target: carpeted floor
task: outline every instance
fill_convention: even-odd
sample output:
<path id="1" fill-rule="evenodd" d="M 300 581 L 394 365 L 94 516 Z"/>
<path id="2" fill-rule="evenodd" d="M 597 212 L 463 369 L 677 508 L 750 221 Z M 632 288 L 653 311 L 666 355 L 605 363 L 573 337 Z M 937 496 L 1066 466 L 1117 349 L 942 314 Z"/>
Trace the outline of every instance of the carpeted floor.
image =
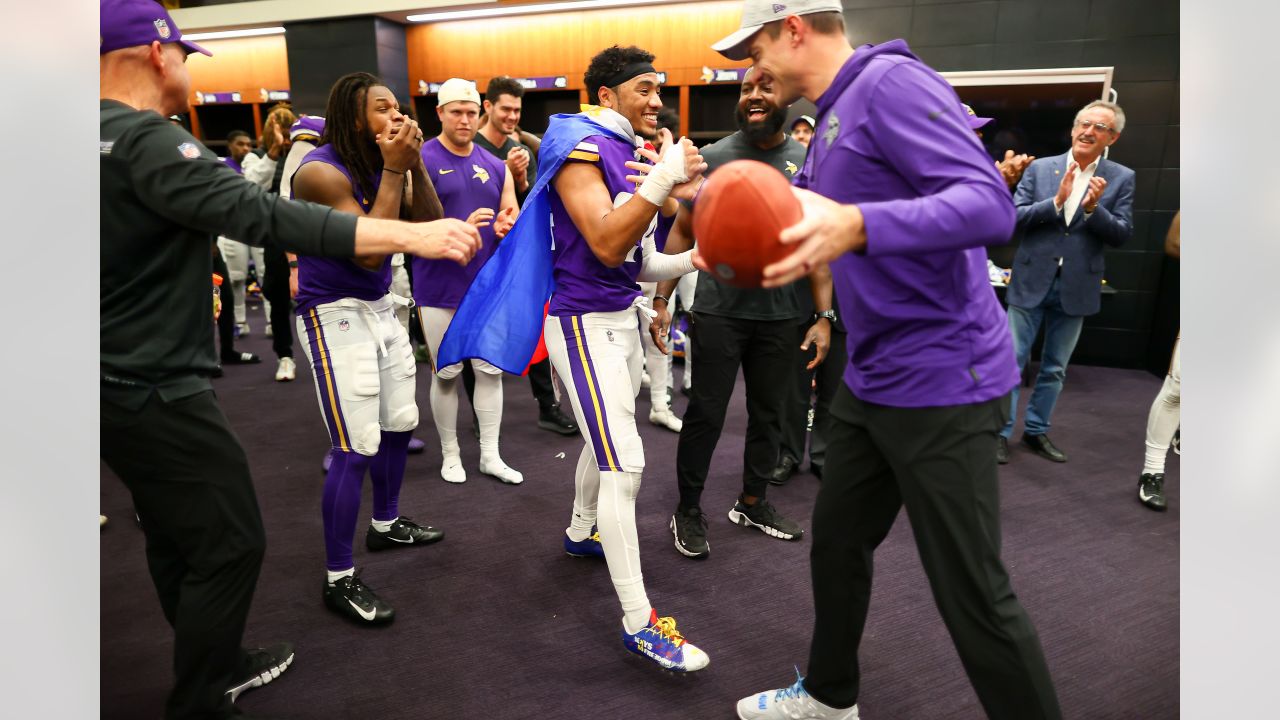
<path id="1" fill-rule="evenodd" d="M 459 425 L 468 482 L 453 486 L 439 479 L 439 445 L 430 417 L 425 366 L 419 366 L 418 398 L 427 453 L 411 457 L 400 504 L 403 513 L 447 530 L 440 545 L 369 555 L 361 540 L 370 504 L 367 483 L 355 558 L 364 580 L 397 608 L 397 620 L 382 630 L 356 627 L 325 611 L 319 596 L 324 569 L 320 511 L 321 459 L 328 445 L 307 367 L 294 383 L 273 383 L 274 362 L 259 306 L 251 306 L 252 335 L 238 345 L 265 358 L 262 365 L 230 367 L 214 387 L 251 460 L 269 547 L 246 634 L 246 644 L 288 639 L 297 645 L 296 663 L 279 681 L 241 697 L 243 710 L 290 718 L 451 719 L 575 718 L 679 720 L 730 719 L 737 698 L 794 681 L 793 664 L 804 669 L 812 623 L 807 538 L 792 544 L 734 526 L 724 517 L 739 492 L 745 413 L 740 385 L 714 459 L 703 504 L 710 521 L 711 558 L 699 563 L 677 554 L 666 526 L 677 499 L 674 465 L 677 435 L 647 423 L 648 390 L 636 402 L 648 462 L 637 514 L 647 590 L 659 613 L 674 615 L 686 637 L 710 653 L 711 666 L 691 676 L 670 675 L 627 653 L 620 643 L 620 611 L 604 563 L 565 556 L 560 543 L 572 504 L 574 463 L 582 441 L 539 430 L 527 380 L 505 377 L 504 459 L 526 476 L 523 486 L 507 486 L 477 472 L 478 453 L 465 400 Z M 1176 718 L 1179 714 L 1179 462 L 1170 455 L 1167 514 L 1148 511 L 1135 498 L 1147 412 L 1160 381 L 1141 371 L 1072 367 L 1054 419 L 1053 439 L 1072 459 L 1054 465 L 1014 443 L 1012 463 L 1001 468 L 1004 548 L 1015 589 L 1037 625 L 1066 718 Z M 860 707 L 865 720 L 919 720 L 984 717 L 931 599 L 904 516 L 878 552 L 876 584 L 861 658 L 864 679 Z M 156 602 L 127 490 L 103 468 L 100 506 L 111 521 L 101 534 L 101 697 L 103 718 L 158 718 L 171 680 L 172 637 Z M 806 471 L 769 495 L 775 505 L 807 528 L 818 481 Z"/>

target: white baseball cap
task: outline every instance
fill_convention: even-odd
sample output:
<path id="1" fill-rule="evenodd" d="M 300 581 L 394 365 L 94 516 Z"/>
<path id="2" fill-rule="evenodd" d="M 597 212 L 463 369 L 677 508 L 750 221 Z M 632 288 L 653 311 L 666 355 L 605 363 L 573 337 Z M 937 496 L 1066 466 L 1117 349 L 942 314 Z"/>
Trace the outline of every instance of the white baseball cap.
<path id="1" fill-rule="evenodd" d="M 836 0 L 745 0 L 743 4 L 742 25 L 739 29 L 710 47 L 730 60 L 743 60 L 748 58 L 747 41 L 767 23 L 793 15 L 803 15 L 821 12 L 843 12 L 842 3 Z"/>
<path id="2" fill-rule="evenodd" d="M 482 102 L 475 83 L 461 78 L 452 78 L 441 84 L 437 97 L 437 106 L 442 107 L 453 102 L 472 102 L 479 106 Z"/>

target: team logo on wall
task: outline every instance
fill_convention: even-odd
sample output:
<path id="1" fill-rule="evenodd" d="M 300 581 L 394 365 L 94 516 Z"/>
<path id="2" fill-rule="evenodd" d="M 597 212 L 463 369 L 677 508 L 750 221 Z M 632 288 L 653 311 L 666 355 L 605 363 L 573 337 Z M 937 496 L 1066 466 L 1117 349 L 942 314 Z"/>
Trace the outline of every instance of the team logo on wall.
<path id="1" fill-rule="evenodd" d="M 165 19 L 155 19 L 154 25 L 161 39 L 169 39 L 171 36 L 171 32 Z"/>
<path id="2" fill-rule="evenodd" d="M 490 176 L 485 168 L 473 163 L 473 169 L 476 175 L 473 175 L 473 179 L 478 179 L 483 183 L 487 183 L 490 178 Z"/>
<path id="3" fill-rule="evenodd" d="M 350 327 L 349 321 L 343 318 L 338 324 L 338 329 L 344 332 L 348 331 Z"/>
<path id="4" fill-rule="evenodd" d="M 184 158 L 191 159 L 195 159 L 199 158 L 201 154 L 199 149 L 195 144 L 188 142 L 179 145 L 178 150 Z"/>

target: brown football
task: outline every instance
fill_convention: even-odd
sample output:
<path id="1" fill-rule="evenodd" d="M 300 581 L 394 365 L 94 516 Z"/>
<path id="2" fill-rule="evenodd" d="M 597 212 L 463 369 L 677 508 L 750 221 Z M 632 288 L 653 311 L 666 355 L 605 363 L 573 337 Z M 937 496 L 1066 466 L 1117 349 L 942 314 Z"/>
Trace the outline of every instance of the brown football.
<path id="1" fill-rule="evenodd" d="M 792 191 L 790 183 L 783 173 L 767 164 L 752 160 L 737 160 L 721 166 L 710 175 L 699 192 L 693 208 L 693 226 L 699 252 L 719 281 L 741 288 L 760 288 L 765 267 L 786 257 L 796 247 L 780 243 L 779 235 L 782 230 L 800 221 L 803 214 L 801 204 Z"/>

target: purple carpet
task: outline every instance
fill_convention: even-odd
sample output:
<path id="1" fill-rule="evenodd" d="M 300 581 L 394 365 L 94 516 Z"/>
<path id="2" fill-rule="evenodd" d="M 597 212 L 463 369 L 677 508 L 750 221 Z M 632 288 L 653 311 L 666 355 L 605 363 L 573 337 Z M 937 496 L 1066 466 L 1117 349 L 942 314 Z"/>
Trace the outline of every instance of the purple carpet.
<path id="1" fill-rule="evenodd" d="M 328 443 L 305 362 L 295 383 L 277 383 L 260 307 L 250 306 L 254 335 L 237 346 L 263 356 L 262 365 L 229 367 L 214 387 L 249 456 L 269 543 L 245 640 L 248 645 L 289 639 L 298 647 L 295 663 L 278 681 L 241 697 L 244 711 L 288 718 L 401 718 L 451 719 L 561 718 L 730 719 L 737 698 L 794 681 L 793 664 L 804 670 L 812 624 L 807 538 L 792 544 L 732 525 L 725 516 L 740 489 L 745 413 L 740 383 L 703 496 L 713 553 L 703 563 L 686 559 L 675 551 L 667 524 L 678 499 L 673 467 L 677 435 L 647 423 L 648 391 L 636 403 L 648 463 L 637 514 L 648 595 L 660 614 L 676 616 L 681 632 L 711 655 L 710 667 L 689 677 L 666 673 L 624 651 L 620 639 L 621 612 L 603 562 L 567 557 L 560 547 L 572 506 L 574 465 L 582 441 L 536 428 L 537 408 L 524 378 L 506 377 L 502 457 L 526 479 L 512 487 L 478 473 L 478 450 L 466 401 L 458 425 L 468 482 L 453 486 L 439 479 L 440 448 L 429 414 L 427 367 L 419 365 L 418 398 L 427 453 L 411 457 L 400 504 L 403 514 L 445 529 L 447 540 L 437 545 L 369 555 L 362 538 L 371 505 L 367 481 L 355 552 L 363 579 L 398 610 L 394 624 L 382 629 L 359 628 L 329 613 L 322 605 L 321 460 Z M 1054 464 L 1013 442 L 1012 462 L 1001 468 L 1004 554 L 1016 591 L 1037 625 L 1066 718 L 1176 718 L 1179 714 L 1179 464 L 1171 453 L 1166 487 L 1170 511 L 1149 512 L 1135 500 L 1147 411 L 1161 383 L 1145 372 L 1075 366 L 1070 370 L 1051 434 L 1071 462 Z M 863 647 L 861 713 L 868 720 L 918 720 L 984 717 L 932 601 L 904 515 L 878 552 L 874 594 Z M 126 488 L 103 468 L 100 506 L 111 521 L 101 534 L 101 701 L 103 718 L 159 718 L 171 679 L 172 637 L 155 597 Z M 818 481 L 806 471 L 769 495 L 780 511 L 808 526 Z"/>

